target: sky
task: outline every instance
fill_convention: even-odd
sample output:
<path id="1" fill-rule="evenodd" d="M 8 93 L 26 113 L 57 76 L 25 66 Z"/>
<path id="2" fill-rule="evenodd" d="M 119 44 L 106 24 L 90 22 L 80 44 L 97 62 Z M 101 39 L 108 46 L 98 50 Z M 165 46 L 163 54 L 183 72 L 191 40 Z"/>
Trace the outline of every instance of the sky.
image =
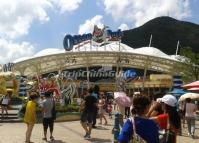
<path id="1" fill-rule="evenodd" d="M 113 30 L 121 29 L 122 30 L 128 30 L 142 25 L 146 22 L 156 17 L 163 16 L 169 16 L 174 18 L 199 24 L 199 0 L 0 0 L 0 64 L 4 64 L 15 60 L 22 57 L 30 57 L 42 50 L 50 48 L 63 49 L 63 39 L 66 34 L 71 34 L 71 35 L 88 33 L 92 32 L 94 25 L 99 25 L 101 28 L 104 24 L 108 26 Z"/>

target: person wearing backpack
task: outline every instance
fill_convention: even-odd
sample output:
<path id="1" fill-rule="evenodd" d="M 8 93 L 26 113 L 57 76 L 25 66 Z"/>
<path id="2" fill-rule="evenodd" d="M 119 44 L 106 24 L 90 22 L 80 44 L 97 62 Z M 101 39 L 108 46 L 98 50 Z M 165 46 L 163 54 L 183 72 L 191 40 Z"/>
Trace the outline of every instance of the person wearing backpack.
<path id="1" fill-rule="evenodd" d="M 53 112 L 52 112 L 55 105 L 54 106 L 54 101 L 52 95 L 54 93 L 50 92 L 46 92 L 44 96 L 45 98 L 42 103 L 41 106 L 42 106 L 41 109 L 43 113 L 43 122 L 44 136 L 43 140 L 47 141 L 47 130 L 49 126 L 50 130 L 50 140 L 53 141 L 54 139 L 53 134 L 54 124 L 54 120 L 55 120 L 53 116 Z"/>
<path id="2" fill-rule="evenodd" d="M 127 119 L 118 138 L 119 143 L 131 143 L 129 142 L 136 143 L 159 143 L 159 138 L 158 127 L 156 123 L 152 120 L 147 118 L 146 113 L 148 113 L 150 106 L 151 102 L 149 98 L 147 96 L 141 95 L 134 95 L 133 100 L 133 107 L 132 112 L 133 112 L 135 116 Z"/>

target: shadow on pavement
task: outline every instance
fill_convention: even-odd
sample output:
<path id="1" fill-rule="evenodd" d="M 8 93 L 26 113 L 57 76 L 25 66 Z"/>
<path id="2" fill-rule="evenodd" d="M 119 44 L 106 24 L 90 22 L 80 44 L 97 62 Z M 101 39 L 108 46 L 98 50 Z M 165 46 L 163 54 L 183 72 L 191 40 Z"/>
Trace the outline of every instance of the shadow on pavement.
<path id="1" fill-rule="evenodd" d="M 92 138 L 88 140 L 91 141 L 93 143 L 111 143 L 113 141 L 109 139 L 104 139 L 96 138 Z"/>
<path id="2" fill-rule="evenodd" d="M 110 130 L 106 128 L 101 126 L 96 126 L 98 127 L 94 129 L 99 130 Z"/>
<path id="3" fill-rule="evenodd" d="M 105 126 L 113 126 L 113 124 L 108 124 Z"/>
<path id="4" fill-rule="evenodd" d="M 187 138 L 191 138 L 191 137 L 184 133 L 180 136 L 182 136 Z M 195 139 L 199 139 L 199 136 L 195 135 L 194 138 Z"/>
<path id="5" fill-rule="evenodd" d="M 48 143 L 67 143 L 61 140 L 55 140 L 53 141 L 48 141 Z"/>
<path id="6" fill-rule="evenodd" d="M 194 139 L 199 139 L 199 136 L 196 136 L 195 134 Z"/>

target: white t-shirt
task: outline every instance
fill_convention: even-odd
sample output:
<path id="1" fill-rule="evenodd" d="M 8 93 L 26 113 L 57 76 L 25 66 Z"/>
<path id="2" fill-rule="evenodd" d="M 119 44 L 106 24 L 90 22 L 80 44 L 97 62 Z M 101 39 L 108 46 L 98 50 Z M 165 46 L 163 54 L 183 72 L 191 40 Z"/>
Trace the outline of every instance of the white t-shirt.
<path id="1" fill-rule="evenodd" d="M 9 98 L 3 98 L 2 103 L 4 105 L 8 105 L 9 101 Z"/>
<path id="2" fill-rule="evenodd" d="M 192 103 L 186 103 L 185 107 L 186 105 L 185 109 L 186 107 L 186 111 L 185 116 L 188 117 L 194 117 L 194 113 L 196 109 L 196 105 Z"/>

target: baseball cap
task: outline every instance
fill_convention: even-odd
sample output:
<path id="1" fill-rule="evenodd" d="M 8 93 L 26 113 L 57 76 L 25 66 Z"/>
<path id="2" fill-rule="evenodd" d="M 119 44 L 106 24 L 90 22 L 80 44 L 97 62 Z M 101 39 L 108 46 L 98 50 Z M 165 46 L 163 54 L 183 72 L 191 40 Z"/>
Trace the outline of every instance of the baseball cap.
<path id="1" fill-rule="evenodd" d="M 177 102 L 177 100 L 173 95 L 167 94 L 168 95 L 164 95 L 161 99 L 161 103 L 162 102 L 170 106 L 175 107 Z"/>

